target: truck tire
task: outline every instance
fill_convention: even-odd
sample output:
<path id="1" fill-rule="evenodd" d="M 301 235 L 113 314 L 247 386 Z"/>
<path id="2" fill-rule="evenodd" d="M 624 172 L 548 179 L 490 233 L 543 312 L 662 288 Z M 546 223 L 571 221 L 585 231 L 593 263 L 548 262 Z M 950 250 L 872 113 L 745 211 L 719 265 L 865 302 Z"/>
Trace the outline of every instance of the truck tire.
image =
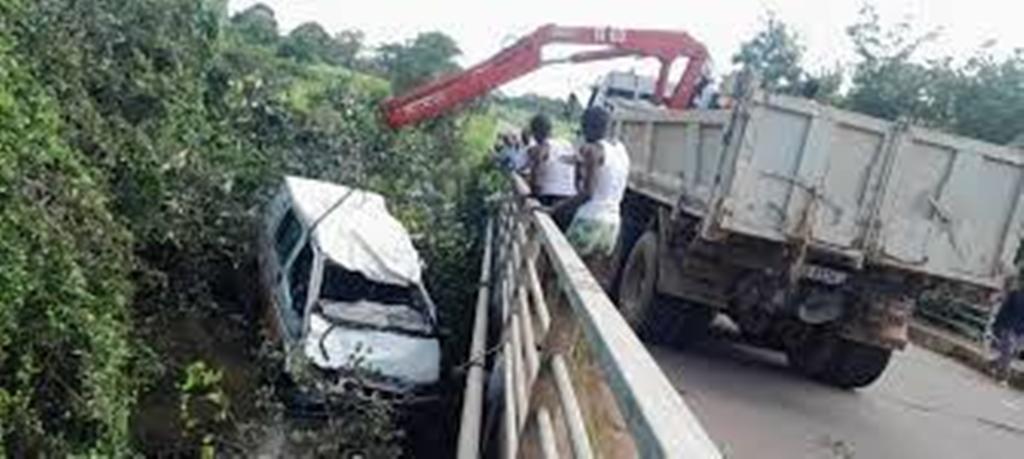
<path id="1" fill-rule="evenodd" d="M 848 340 L 843 339 L 839 351 L 839 355 L 834 359 L 827 372 L 822 375 L 825 381 L 837 387 L 848 389 L 865 387 L 873 383 L 881 376 L 891 358 L 892 350 Z"/>
<path id="2" fill-rule="evenodd" d="M 662 343 L 668 337 L 669 331 L 663 321 L 659 321 L 655 316 L 656 300 L 657 260 L 657 235 L 652 231 L 648 231 L 639 238 L 630 250 L 622 269 L 622 273 L 617 294 L 619 310 L 625 320 L 642 339 L 649 342 Z"/>
<path id="3" fill-rule="evenodd" d="M 832 331 L 812 331 L 808 338 L 799 345 L 787 348 L 787 357 L 790 365 L 808 377 L 839 388 L 850 389 L 865 387 L 876 381 L 884 371 L 891 357 L 892 350 L 861 343 L 838 336 Z"/>
<path id="4" fill-rule="evenodd" d="M 618 292 L 618 304 L 620 313 L 641 339 L 654 344 L 673 344 L 679 346 L 687 345 L 705 336 L 715 314 L 711 308 L 660 295 L 656 291 L 657 277 L 657 235 L 652 231 L 647 231 L 637 240 L 624 265 Z"/>
<path id="5" fill-rule="evenodd" d="M 617 248 L 613 257 L 611 266 L 612 270 L 611 282 L 609 286 L 609 293 L 617 298 L 620 288 L 621 281 L 628 257 L 639 239 L 647 232 L 650 225 L 651 216 L 654 211 L 649 203 L 642 198 L 630 192 L 627 192 L 622 205 L 622 215 L 619 239 L 617 243 Z"/>
<path id="6" fill-rule="evenodd" d="M 710 333 L 711 325 L 717 314 L 714 308 L 684 300 L 663 295 L 658 295 L 659 303 L 664 305 L 661 314 L 661 320 L 671 324 L 672 330 L 670 340 L 671 344 L 678 348 L 684 348 L 700 341 L 708 337 Z"/>

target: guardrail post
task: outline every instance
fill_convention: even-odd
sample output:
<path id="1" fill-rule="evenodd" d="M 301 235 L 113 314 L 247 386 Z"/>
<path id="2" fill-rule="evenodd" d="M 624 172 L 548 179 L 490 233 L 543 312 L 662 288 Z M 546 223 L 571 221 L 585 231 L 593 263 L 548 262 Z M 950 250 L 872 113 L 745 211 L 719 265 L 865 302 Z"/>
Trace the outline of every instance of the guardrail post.
<path id="1" fill-rule="evenodd" d="M 480 452 L 481 424 L 483 401 L 485 353 L 491 278 L 490 274 L 492 249 L 493 227 L 493 220 L 488 220 L 485 234 L 479 286 L 471 340 L 467 375 L 464 393 L 461 420 L 457 448 L 457 458 L 462 459 L 476 459 Z"/>

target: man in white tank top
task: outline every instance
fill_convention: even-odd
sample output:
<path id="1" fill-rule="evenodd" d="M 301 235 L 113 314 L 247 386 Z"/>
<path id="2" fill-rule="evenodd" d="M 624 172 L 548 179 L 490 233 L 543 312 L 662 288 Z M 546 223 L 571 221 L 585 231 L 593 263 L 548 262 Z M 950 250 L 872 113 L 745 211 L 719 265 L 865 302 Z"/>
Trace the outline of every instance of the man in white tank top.
<path id="1" fill-rule="evenodd" d="M 614 251 L 618 237 L 620 222 L 620 204 L 625 193 L 629 170 L 629 158 L 623 143 L 606 138 L 610 117 L 609 113 L 601 107 L 590 107 L 583 113 L 582 128 L 585 144 L 580 147 L 579 160 L 577 171 L 581 185 L 577 196 L 560 204 L 564 206 L 579 204 L 566 235 L 577 251 L 590 265 L 593 270 L 600 271 Z M 601 280 L 606 273 L 595 272 Z"/>
<path id="2" fill-rule="evenodd" d="M 572 208 L 558 205 L 562 202 L 577 195 L 576 182 L 576 166 L 575 153 L 571 144 L 566 140 L 551 137 L 551 121 L 544 114 L 538 114 L 530 120 L 530 131 L 535 143 L 527 150 L 529 159 L 529 173 L 528 180 L 533 195 L 542 205 L 552 208 L 560 208 L 552 216 L 563 232 L 568 226 L 572 218 Z"/>

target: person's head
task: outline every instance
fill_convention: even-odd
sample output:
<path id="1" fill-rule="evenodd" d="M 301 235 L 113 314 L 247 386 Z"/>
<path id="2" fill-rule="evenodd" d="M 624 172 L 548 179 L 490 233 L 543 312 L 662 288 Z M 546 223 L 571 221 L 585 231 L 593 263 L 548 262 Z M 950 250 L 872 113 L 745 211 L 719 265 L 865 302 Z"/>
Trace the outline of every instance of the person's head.
<path id="1" fill-rule="evenodd" d="M 530 144 L 531 136 L 530 130 L 528 126 L 527 128 L 522 129 L 521 134 L 520 132 L 521 144 L 523 146 L 527 146 Z"/>
<path id="2" fill-rule="evenodd" d="M 530 120 L 529 129 L 532 136 L 536 143 L 541 144 L 545 142 L 550 136 L 552 128 L 550 119 L 545 114 L 537 114 Z"/>
<path id="3" fill-rule="evenodd" d="M 593 106 L 586 109 L 583 113 L 581 127 L 585 141 L 590 142 L 596 142 L 602 140 L 606 137 L 607 132 L 610 121 L 610 113 L 605 109 L 598 106 Z"/>
<path id="4" fill-rule="evenodd" d="M 507 132 L 502 132 L 498 134 L 495 144 L 495 149 L 496 151 L 511 147 L 515 145 L 518 141 L 517 135 L 515 133 Z"/>

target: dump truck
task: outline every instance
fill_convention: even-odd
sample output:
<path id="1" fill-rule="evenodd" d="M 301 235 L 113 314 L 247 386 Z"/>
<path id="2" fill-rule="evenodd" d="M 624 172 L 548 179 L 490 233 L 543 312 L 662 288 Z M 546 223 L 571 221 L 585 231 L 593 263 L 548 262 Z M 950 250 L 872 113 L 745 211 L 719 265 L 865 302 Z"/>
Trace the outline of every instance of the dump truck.
<path id="1" fill-rule="evenodd" d="M 441 115 L 545 65 L 627 57 L 655 59 L 661 64 L 656 79 L 621 73 L 605 77 L 589 100 L 612 109 L 614 137 L 624 142 L 632 158 L 628 191 L 622 206 L 623 220 L 610 287 L 623 315 L 644 339 L 680 341 L 696 338 L 720 312 L 731 318 L 747 341 L 785 351 L 793 366 L 813 378 L 845 388 L 866 387 L 884 372 L 893 351 L 907 345 L 907 326 L 919 295 L 932 290 L 980 303 L 1002 288 L 1013 267 L 1021 230 L 1021 190 L 1024 167 L 1021 150 L 928 130 L 904 121 L 886 121 L 799 98 L 760 91 L 748 78 L 733 78 L 719 97 L 708 97 L 707 48 L 683 31 L 545 25 L 479 64 L 409 90 L 382 103 L 384 118 L 394 129 Z M 559 59 L 544 58 L 543 48 L 555 44 L 588 45 L 591 49 Z M 670 82 L 674 62 L 686 63 L 676 84 Z M 697 108 L 723 105 L 729 109 Z"/>
<path id="2" fill-rule="evenodd" d="M 982 302 L 1012 274 L 1021 233 L 1024 157 L 1021 150 L 925 129 L 906 122 L 882 120 L 800 98 L 759 91 L 749 78 L 739 78 L 732 93 L 733 108 L 672 110 L 634 101 L 605 99 L 612 110 L 614 136 L 625 144 L 632 159 L 614 287 L 622 313 L 643 338 L 659 341 L 688 340 L 700 335 L 719 311 L 728 316 L 748 341 L 784 351 L 793 367 L 815 379 L 844 388 L 866 387 L 883 373 L 893 351 L 904 347 L 916 298 L 933 288 Z"/>

